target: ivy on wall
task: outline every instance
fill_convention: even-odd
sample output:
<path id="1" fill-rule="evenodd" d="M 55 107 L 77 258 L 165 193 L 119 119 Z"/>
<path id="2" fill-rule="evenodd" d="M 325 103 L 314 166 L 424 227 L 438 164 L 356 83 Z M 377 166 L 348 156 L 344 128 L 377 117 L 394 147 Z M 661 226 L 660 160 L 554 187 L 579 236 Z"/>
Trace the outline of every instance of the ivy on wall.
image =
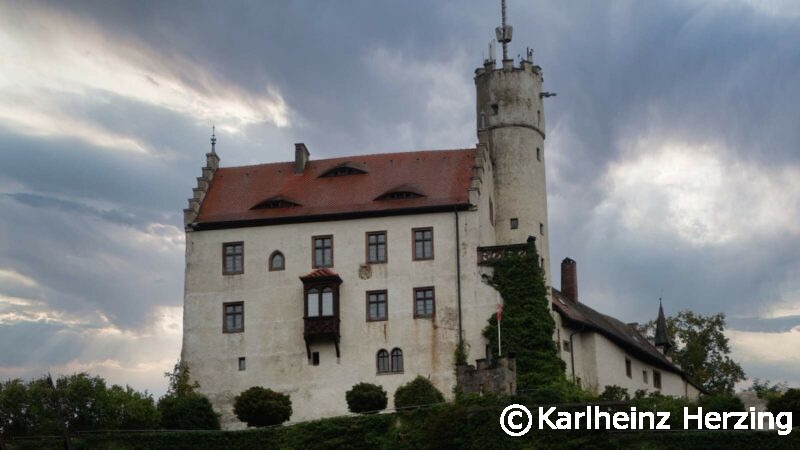
<path id="1" fill-rule="evenodd" d="M 499 292 L 504 301 L 501 328 L 502 351 L 504 355 L 514 354 L 516 358 L 518 388 L 522 390 L 536 388 L 546 385 L 565 382 L 565 364 L 558 355 L 552 336 L 555 330 L 555 322 L 551 316 L 543 270 L 539 264 L 539 256 L 534 242 L 529 242 L 527 250 L 524 254 L 510 254 L 493 263 L 494 273 L 488 283 Z M 483 336 L 489 340 L 493 350 L 497 351 L 497 325 L 496 314 L 489 318 L 489 324 L 483 331 Z"/>

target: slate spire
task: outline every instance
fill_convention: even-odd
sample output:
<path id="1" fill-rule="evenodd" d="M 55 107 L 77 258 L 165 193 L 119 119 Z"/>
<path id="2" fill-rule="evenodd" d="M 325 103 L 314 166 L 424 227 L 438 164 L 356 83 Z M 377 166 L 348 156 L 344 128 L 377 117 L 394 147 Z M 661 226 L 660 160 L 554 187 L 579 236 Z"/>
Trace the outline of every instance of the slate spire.
<path id="1" fill-rule="evenodd" d="M 659 310 L 656 325 L 655 338 L 654 340 L 655 346 L 661 349 L 666 356 L 674 346 L 668 332 L 667 325 L 661 301 L 659 298 Z"/>

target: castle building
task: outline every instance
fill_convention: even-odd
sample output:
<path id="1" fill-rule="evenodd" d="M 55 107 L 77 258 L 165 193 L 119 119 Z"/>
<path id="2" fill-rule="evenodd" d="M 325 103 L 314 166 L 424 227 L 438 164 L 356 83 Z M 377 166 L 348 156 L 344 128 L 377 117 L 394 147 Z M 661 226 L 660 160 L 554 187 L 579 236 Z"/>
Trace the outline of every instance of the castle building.
<path id="1" fill-rule="evenodd" d="M 542 91 L 542 69 L 535 65 L 530 51 L 517 63 L 506 55 L 512 29 L 503 23 L 496 31 L 504 54 L 499 66 L 492 55 L 475 72 L 477 145 L 466 149 L 358 155 L 316 160 L 304 144 L 295 144 L 294 161 L 238 167 L 220 167 L 215 138 L 184 215 L 186 235 L 183 359 L 228 428 L 242 426 L 232 414 L 233 397 L 251 386 L 264 386 L 291 395 L 294 421 L 346 414 L 345 392 L 358 382 L 379 383 L 391 395 L 397 387 L 422 374 L 449 397 L 457 382 L 453 353 L 463 341 L 470 361 L 484 359 L 490 351 L 481 333 L 502 298 L 483 280 L 491 274 L 490 262 L 505 252 L 523 249 L 533 238 L 544 268 L 550 268 L 548 238 L 544 140 L 546 136 L 543 99 L 553 94 Z M 636 361 L 653 362 L 595 328 L 581 325 L 587 309 L 575 300 L 554 303 L 558 346 L 563 359 L 572 360 L 561 344 L 569 338 L 571 351 L 592 352 L 607 344 Z M 616 384 L 599 369 L 592 369 L 589 355 L 568 366 L 585 382 Z M 622 355 L 618 361 L 605 360 L 594 366 L 615 365 L 624 374 Z M 501 389 L 514 392 L 513 378 L 503 378 Z M 475 375 L 481 370 L 477 369 L 458 371 Z"/>

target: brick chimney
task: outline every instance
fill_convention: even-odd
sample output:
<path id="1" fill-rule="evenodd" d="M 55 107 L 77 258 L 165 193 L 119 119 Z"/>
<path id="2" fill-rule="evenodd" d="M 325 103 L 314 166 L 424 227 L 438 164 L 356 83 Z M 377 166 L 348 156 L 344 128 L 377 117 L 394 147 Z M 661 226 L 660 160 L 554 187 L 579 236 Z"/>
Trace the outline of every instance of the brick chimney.
<path id="1" fill-rule="evenodd" d="M 570 300 L 577 303 L 578 301 L 577 270 L 575 261 L 569 258 L 565 258 L 561 264 L 561 293 Z"/>
<path id="2" fill-rule="evenodd" d="M 295 143 L 295 174 L 302 174 L 309 160 L 310 154 L 305 144 L 303 143 Z"/>

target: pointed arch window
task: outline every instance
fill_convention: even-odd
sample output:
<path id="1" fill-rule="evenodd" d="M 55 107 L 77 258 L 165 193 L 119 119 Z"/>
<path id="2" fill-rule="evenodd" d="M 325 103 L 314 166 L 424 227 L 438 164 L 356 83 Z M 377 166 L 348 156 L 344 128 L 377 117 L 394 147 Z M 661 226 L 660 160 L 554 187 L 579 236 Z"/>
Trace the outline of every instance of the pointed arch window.
<path id="1" fill-rule="evenodd" d="M 269 271 L 281 271 L 285 270 L 285 258 L 281 251 L 276 250 L 270 255 L 269 260 Z"/>

